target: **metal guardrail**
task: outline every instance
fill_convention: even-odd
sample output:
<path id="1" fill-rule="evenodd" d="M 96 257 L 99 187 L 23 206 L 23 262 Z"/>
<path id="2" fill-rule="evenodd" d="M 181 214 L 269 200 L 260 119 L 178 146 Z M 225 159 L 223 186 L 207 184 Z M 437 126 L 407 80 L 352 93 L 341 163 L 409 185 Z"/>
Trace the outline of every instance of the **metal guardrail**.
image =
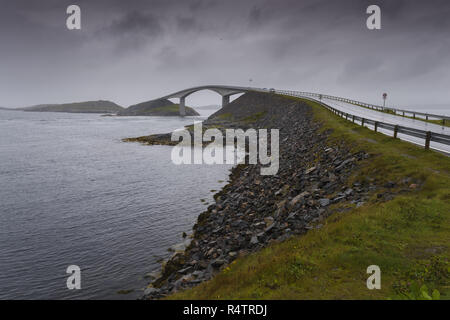
<path id="1" fill-rule="evenodd" d="M 317 93 L 304 92 L 294 91 L 280 90 L 276 90 L 278 93 L 294 95 L 298 95 L 314 97 L 319 98 L 320 101 L 323 98 L 338 101 L 344 102 L 365 107 L 374 110 L 381 111 L 385 112 L 386 111 L 394 113 L 396 115 L 407 116 L 408 114 L 415 118 L 417 116 L 421 116 L 428 120 L 431 118 L 442 120 L 444 126 L 445 122 L 450 120 L 450 116 L 432 114 L 408 110 L 394 108 L 390 108 L 376 105 L 354 100 L 335 96 L 328 95 Z"/>
<path id="2" fill-rule="evenodd" d="M 344 112 L 332 107 L 321 101 L 314 99 L 310 99 L 319 103 L 337 115 L 347 119 L 352 122 L 359 121 L 363 127 L 367 124 L 374 126 L 374 131 L 377 132 L 379 127 L 388 130 L 393 131 L 393 137 L 397 138 L 398 133 L 400 133 L 425 140 L 425 149 L 429 150 L 431 141 L 446 145 L 450 145 L 450 136 L 429 131 L 411 128 L 373 120 Z M 322 98 L 331 97 L 325 95 L 308 93 L 308 96 L 303 92 L 276 90 L 276 93 L 299 97 L 309 96 Z M 338 100 L 347 102 L 352 100 L 341 98 L 344 100 Z"/>

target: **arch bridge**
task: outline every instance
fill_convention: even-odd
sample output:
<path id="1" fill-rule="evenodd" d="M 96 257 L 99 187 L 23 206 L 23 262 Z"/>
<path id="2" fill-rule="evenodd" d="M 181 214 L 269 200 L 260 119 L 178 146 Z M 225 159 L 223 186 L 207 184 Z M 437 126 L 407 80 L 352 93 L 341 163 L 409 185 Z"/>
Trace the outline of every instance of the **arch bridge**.
<path id="1" fill-rule="evenodd" d="M 179 111 L 181 116 L 185 116 L 185 98 L 193 93 L 203 90 L 208 90 L 213 91 L 217 93 L 222 96 L 222 107 L 226 106 L 230 101 L 230 96 L 251 91 L 257 91 L 261 92 L 267 90 L 257 88 L 247 87 L 232 86 L 218 85 L 206 85 L 186 89 L 170 94 L 160 98 L 161 99 L 166 99 L 179 98 Z"/>

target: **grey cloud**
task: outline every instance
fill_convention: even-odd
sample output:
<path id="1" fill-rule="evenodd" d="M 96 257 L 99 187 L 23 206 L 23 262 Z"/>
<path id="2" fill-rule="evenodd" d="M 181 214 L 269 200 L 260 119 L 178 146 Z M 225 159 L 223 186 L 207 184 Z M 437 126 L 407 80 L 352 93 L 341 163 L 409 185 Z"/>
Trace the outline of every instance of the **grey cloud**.
<path id="1" fill-rule="evenodd" d="M 254 6 L 251 10 L 249 14 L 249 24 L 252 26 L 258 26 L 262 23 L 262 19 L 261 8 Z"/>
<path id="2" fill-rule="evenodd" d="M 177 17 L 176 20 L 178 31 L 183 32 L 202 32 L 204 29 L 197 20 L 192 17 Z"/>
<path id="3" fill-rule="evenodd" d="M 379 96 L 377 89 L 398 92 L 398 100 L 404 104 L 420 100 L 427 101 L 431 98 L 443 103 L 450 100 L 450 94 L 444 89 L 450 85 L 450 57 L 450 2 L 442 0 L 419 1 L 411 0 L 229 0 L 225 1 L 213 0 L 76 0 L 82 10 L 82 30 L 73 33 L 65 28 L 65 8 L 74 1 L 63 0 L 23 1 L 1 1 L 3 6 L 0 15 L 0 104 L 6 106 L 103 98 L 116 100 L 120 104 L 128 105 L 150 99 L 183 87 L 210 82 L 240 85 L 251 85 L 327 92 L 371 101 Z M 382 9 L 382 30 L 370 31 L 365 27 L 366 9 L 369 4 L 379 4 Z"/>
<path id="4" fill-rule="evenodd" d="M 134 10 L 125 14 L 119 19 L 112 22 L 108 27 L 103 30 L 111 36 L 138 36 L 142 35 L 146 36 L 151 37 L 159 36 L 163 34 L 164 30 L 158 18 L 150 13 L 145 13 Z"/>
<path id="5" fill-rule="evenodd" d="M 214 7 L 221 0 L 192 0 L 194 1 L 189 1 L 189 8 L 193 14 L 194 13 L 195 13 L 199 11 L 199 10 L 203 10 Z"/>

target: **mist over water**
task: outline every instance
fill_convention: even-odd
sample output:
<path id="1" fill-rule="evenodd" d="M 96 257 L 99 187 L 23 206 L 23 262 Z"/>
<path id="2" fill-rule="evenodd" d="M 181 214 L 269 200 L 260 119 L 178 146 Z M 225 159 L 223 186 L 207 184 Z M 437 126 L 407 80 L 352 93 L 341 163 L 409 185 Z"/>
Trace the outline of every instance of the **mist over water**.
<path id="1" fill-rule="evenodd" d="M 218 190 L 226 183 L 231 165 L 201 165 L 175 166 L 170 159 L 171 146 L 146 146 L 136 143 L 123 143 L 121 138 L 168 132 L 200 120 L 213 111 L 204 109 L 201 117 L 176 118 L 166 117 L 102 117 L 97 114 L 40 113 L 30 112 L 0 111 L 0 174 L 1 178 L 0 201 L 0 299 L 59 299 L 78 298 L 133 299 L 139 296 L 147 282 L 143 275 L 160 267 L 159 259 L 169 257 L 168 247 L 183 241 L 181 232 L 190 232 L 197 217 L 206 207 L 200 200 L 212 201 L 212 189 Z M 81 290 L 67 290 L 65 269 L 73 263 L 81 268 Z M 135 290 L 127 295 L 118 295 L 117 290 Z"/>

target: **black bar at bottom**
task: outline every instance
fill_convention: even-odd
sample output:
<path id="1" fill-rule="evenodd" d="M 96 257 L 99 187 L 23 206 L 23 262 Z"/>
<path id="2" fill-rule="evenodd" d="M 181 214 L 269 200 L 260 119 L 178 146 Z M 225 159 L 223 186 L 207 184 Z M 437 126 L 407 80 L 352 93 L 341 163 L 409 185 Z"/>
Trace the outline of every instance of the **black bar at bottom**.
<path id="1" fill-rule="evenodd" d="M 449 306 L 448 301 L 392 301 L 387 300 L 381 301 L 352 301 L 348 300 L 342 301 L 328 300 L 324 301 L 270 300 L 194 301 L 136 301 L 24 301 L 0 302 L 0 306 L 5 313 L 9 307 L 15 316 L 27 313 L 34 315 L 40 311 L 44 311 L 46 315 L 52 314 L 64 315 L 69 313 L 71 318 L 78 317 L 83 318 L 92 317 L 97 310 L 103 317 L 113 315 L 115 319 L 122 316 L 128 320 L 133 312 L 145 318 L 156 319 L 298 319 L 306 318 L 308 314 L 316 319 L 324 315 L 332 315 L 334 319 L 339 314 L 360 319 L 364 319 L 366 315 L 370 313 L 370 318 L 377 316 L 381 317 L 397 315 L 403 317 L 408 314 L 416 315 L 431 307 L 436 314 L 440 308 L 443 313 Z"/>

